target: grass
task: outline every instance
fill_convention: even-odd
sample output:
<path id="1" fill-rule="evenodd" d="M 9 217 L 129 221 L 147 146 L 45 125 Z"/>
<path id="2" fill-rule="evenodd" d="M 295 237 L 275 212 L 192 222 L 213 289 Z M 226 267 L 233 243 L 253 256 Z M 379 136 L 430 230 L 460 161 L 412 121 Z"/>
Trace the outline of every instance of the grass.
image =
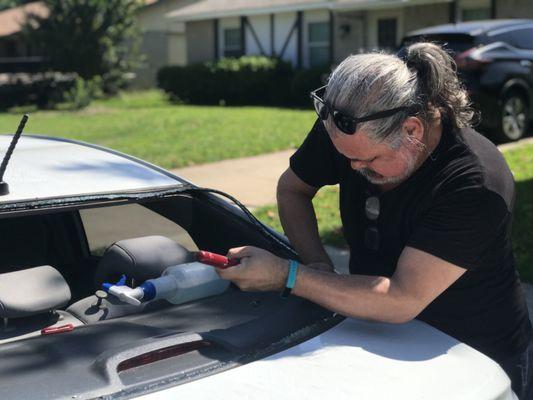
<path id="1" fill-rule="evenodd" d="M 533 145 L 528 145 L 523 147 L 510 150 L 505 152 L 504 154 L 515 178 L 516 184 L 516 201 L 514 210 L 513 231 L 513 243 L 514 251 L 518 267 L 522 280 L 533 283 L 533 175 Z"/>
<path id="2" fill-rule="evenodd" d="M 170 104 L 159 90 L 125 93 L 115 98 L 95 101 L 90 107 L 80 111 L 30 111 L 30 117 L 25 132 L 70 138 L 98 144 L 136 156 L 166 168 L 174 168 L 232 158 L 244 157 L 297 147 L 302 141 L 315 119 L 315 113 L 309 110 L 296 110 L 256 107 L 189 106 Z M 0 133 L 14 133 L 21 116 L 28 109 L 15 109 L 5 113 L 0 113 Z"/>
<path id="3" fill-rule="evenodd" d="M 327 186 L 319 190 L 313 201 L 318 223 L 320 236 L 323 242 L 330 245 L 338 247 L 346 247 L 346 243 L 342 234 L 339 207 L 339 193 L 338 186 Z M 255 209 L 253 212 L 255 216 L 263 222 L 280 232 L 283 232 L 276 205 L 270 205 Z"/>
<path id="4" fill-rule="evenodd" d="M 504 155 L 515 177 L 517 197 L 514 211 L 513 234 L 513 246 L 519 272 L 522 280 L 533 284 L 533 144 L 521 147 L 506 151 Z M 321 238 L 325 244 L 341 247 L 345 247 L 346 243 L 342 235 L 341 224 L 338 208 L 338 187 L 327 187 L 320 190 L 314 201 Z M 255 210 L 254 214 L 264 222 L 282 232 L 276 206 L 266 206 Z"/>

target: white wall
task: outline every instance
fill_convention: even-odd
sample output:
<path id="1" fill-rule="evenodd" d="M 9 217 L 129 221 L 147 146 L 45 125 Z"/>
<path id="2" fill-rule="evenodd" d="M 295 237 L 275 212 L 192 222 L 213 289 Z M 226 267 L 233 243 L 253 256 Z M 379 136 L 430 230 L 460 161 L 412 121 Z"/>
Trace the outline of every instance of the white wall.
<path id="1" fill-rule="evenodd" d="M 167 53 L 168 55 L 168 65 L 179 65 L 181 66 L 186 65 L 187 57 L 187 51 L 186 40 L 185 35 L 178 33 L 167 33 L 167 37 L 168 39 L 167 43 L 168 49 Z"/>
<path id="2" fill-rule="evenodd" d="M 275 14 L 275 46 L 276 54 L 279 55 L 287 37 L 296 20 L 297 15 L 296 11 L 291 13 Z M 286 49 L 283 58 L 284 60 L 289 61 L 296 65 L 297 61 L 297 32 L 294 32 Z"/>
<path id="3" fill-rule="evenodd" d="M 270 35 L 270 15 L 262 15 L 260 16 L 252 16 L 248 17 L 249 24 L 252 26 L 255 32 L 264 51 L 267 56 L 271 54 Z M 261 55 L 261 51 L 249 27 L 247 27 L 246 32 L 246 54 L 253 55 Z"/>
<path id="4" fill-rule="evenodd" d="M 145 58 L 144 65 L 137 69 L 136 74 L 136 78 L 132 84 L 136 87 L 141 88 L 155 86 L 157 71 L 162 67 L 168 65 L 185 65 L 187 62 L 187 45 L 185 33 L 185 23 L 172 21 L 165 17 L 166 13 L 187 4 L 190 0 L 167 0 L 139 10 L 137 17 L 138 23 L 142 33 L 141 40 L 141 51 Z"/>

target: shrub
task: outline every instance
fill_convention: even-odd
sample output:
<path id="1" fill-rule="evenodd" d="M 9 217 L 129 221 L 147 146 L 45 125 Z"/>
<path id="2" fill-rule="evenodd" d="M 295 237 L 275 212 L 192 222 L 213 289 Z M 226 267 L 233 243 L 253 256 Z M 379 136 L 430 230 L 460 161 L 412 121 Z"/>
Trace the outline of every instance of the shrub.
<path id="1" fill-rule="evenodd" d="M 158 72 L 158 85 L 172 96 L 171 98 L 195 104 L 259 105 L 291 105 L 290 84 L 294 73 L 291 64 L 278 59 L 258 56 L 245 56 L 240 58 L 224 58 L 217 61 L 181 67 L 174 66 L 164 67 Z"/>
<path id="2" fill-rule="evenodd" d="M 91 80 L 85 80 L 81 77 L 77 77 L 73 86 L 64 93 L 63 100 L 69 104 L 70 108 L 78 110 L 87 107 L 92 101 L 94 99 L 102 96 L 102 79 L 98 76 L 97 76 Z"/>
<path id="3" fill-rule="evenodd" d="M 4 109 L 15 106 L 36 105 L 40 108 L 53 108 L 64 99 L 64 93 L 72 89 L 75 83 L 75 74 L 65 74 L 53 72 L 31 74 L 23 73 L 6 74 L 5 82 L 0 85 L 0 109 Z"/>
<path id="4" fill-rule="evenodd" d="M 297 71 L 294 75 L 291 85 L 291 94 L 293 102 L 293 105 L 301 107 L 306 107 L 312 104 L 309 95 L 311 91 L 316 89 L 321 86 L 327 84 L 327 79 L 332 71 L 328 68 L 313 68 L 311 69 L 305 69 Z"/>

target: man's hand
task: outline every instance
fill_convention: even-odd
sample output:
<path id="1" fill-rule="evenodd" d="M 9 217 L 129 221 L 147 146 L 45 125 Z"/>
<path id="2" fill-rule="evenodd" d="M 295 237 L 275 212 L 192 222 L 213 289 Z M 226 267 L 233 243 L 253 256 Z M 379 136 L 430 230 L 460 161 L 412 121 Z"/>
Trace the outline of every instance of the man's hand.
<path id="1" fill-rule="evenodd" d="M 225 269 L 217 269 L 218 274 L 224 279 L 230 280 L 238 286 L 242 291 L 281 291 L 285 287 L 288 271 L 288 261 L 278 257 L 265 250 L 250 246 L 230 249 L 227 255 L 228 259 L 240 259 L 240 263 L 236 266 Z"/>

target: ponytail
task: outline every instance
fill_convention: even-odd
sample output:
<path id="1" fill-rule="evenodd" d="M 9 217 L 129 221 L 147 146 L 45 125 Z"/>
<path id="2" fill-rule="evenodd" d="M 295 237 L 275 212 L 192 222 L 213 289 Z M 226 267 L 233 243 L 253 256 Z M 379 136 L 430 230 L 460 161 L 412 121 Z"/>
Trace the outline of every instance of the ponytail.
<path id="1" fill-rule="evenodd" d="M 450 55 L 437 45 L 432 43 L 415 43 L 402 51 L 399 57 L 403 59 L 409 69 L 417 74 L 417 97 L 423 113 L 427 115 L 432 114 L 432 108 L 440 111 L 443 123 L 448 123 L 454 128 L 461 128 L 471 126 L 474 115 L 467 92 L 459 80 L 456 71 L 456 65 Z"/>

